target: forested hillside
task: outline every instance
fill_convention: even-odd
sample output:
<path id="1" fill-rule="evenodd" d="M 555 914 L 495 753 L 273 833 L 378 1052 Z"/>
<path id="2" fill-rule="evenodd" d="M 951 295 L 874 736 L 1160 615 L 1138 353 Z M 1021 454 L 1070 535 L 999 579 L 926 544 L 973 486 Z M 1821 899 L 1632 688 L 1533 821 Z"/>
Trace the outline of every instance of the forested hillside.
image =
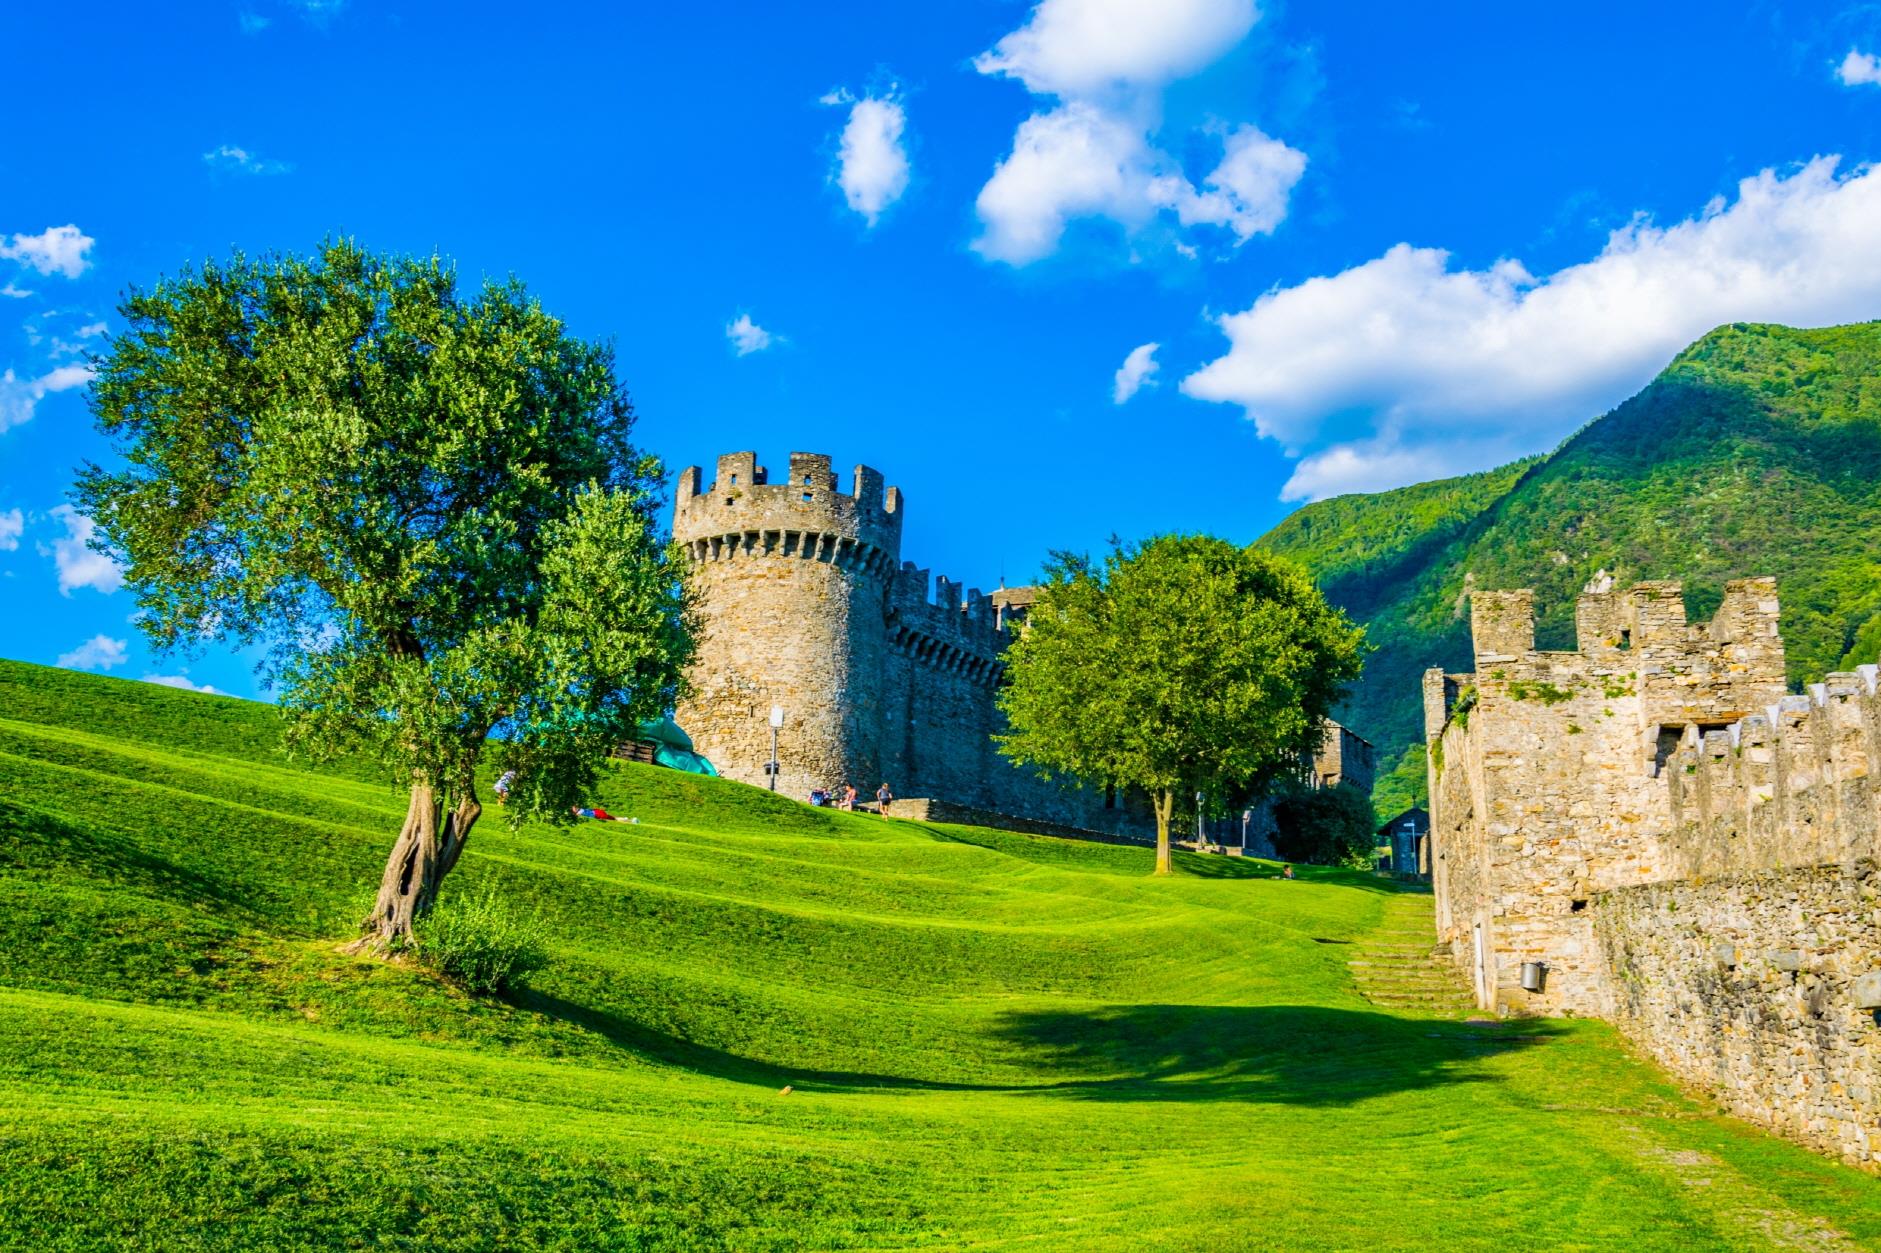
<path id="1" fill-rule="evenodd" d="M 1262 542 L 1312 567 L 1330 598 L 1365 624 L 1376 651 L 1346 713 L 1352 726 L 1379 745 L 1382 761 L 1392 763 L 1421 732 L 1420 674 L 1431 664 L 1462 670 L 1469 664 L 1467 587 L 1536 589 L 1541 647 L 1572 647 L 1573 597 L 1603 567 L 1623 584 L 1640 579 L 1683 578 L 1692 615 L 1709 615 L 1730 578 L 1767 573 L 1779 578 L 1792 681 L 1876 658 L 1881 651 L 1881 322 L 1814 330 L 1743 324 L 1720 327 L 1684 351 L 1643 391 L 1583 429 L 1550 455 L 1479 474 L 1372 495 L 1341 497 L 1307 506 L 1275 528 Z"/>

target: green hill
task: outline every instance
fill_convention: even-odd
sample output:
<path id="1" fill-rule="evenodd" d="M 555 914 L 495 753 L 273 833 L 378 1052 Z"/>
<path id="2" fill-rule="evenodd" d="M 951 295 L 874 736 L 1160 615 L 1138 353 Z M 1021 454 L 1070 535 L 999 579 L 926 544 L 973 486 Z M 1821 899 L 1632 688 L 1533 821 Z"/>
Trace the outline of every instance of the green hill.
<path id="1" fill-rule="evenodd" d="M 0 662 L 0 1244 L 10 1248 L 1137 1249 L 1268 1248 L 1753 1247 L 1775 1230 L 1881 1241 L 1881 1194 L 1866 1177 L 1707 1113 L 1629 1058 L 1597 1023 L 1466 1025 L 1437 971 L 1392 975 L 1429 945 L 1430 898 L 1332 871 L 1282 883 L 1267 864 L 1187 857 L 1174 881 L 1148 878 L 1148 851 L 814 811 L 752 788 L 646 767 L 620 767 L 600 799 L 640 824 L 479 830 L 447 892 L 491 882 L 545 916 L 553 961 L 511 1000 L 475 1000 L 413 967 L 342 956 L 403 805 L 365 770 L 304 771 L 276 755 L 273 712 L 259 705 Z"/>
<path id="2" fill-rule="evenodd" d="M 1684 578 L 1693 617 L 1710 614 L 1728 578 L 1767 573 L 1779 578 L 1792 678 L 1799 682 L 1881 654 L 1881 326 L 1881 322 L 1818 330 L 1739 324 L 1719 328 L 1685 350 L 1643 391 L 1582 430 L 1552 454 L 1490 472 L 1371 495 L 1341 497 L 1305 506 L 1262 540 L 1314 569 L 1329 597 L 1366 625 L 1377 651 L 1347 713 L 1353 726 L 1392 755 L 1422 734 L 1420 674 L 1426 667 L 1469 668 L 1466 586 L 1537 589 L 1542 647 L 1572 647 L 1573 599 L 1582 585 L 1603 567 L 1623 585 L 1637 579 Z"/>

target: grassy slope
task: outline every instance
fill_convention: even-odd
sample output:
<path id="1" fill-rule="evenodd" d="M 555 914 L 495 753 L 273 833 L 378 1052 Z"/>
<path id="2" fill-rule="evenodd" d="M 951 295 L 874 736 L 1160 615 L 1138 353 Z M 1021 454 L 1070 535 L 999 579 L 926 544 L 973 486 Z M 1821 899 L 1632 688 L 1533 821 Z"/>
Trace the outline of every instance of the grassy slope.
<path id="1" fill-rule="evenodd" d="M 1539 461 L 1461 479 L 1308 505 L 1263 541 L 1313 567 L 1330 597 L 1366 624 L 1379 647 L 1350 711 L 1354 726 L 1383 747 L 1388 761 L 1421 733 L 1420 673 L 1429 665 L 1468 668 L 1466 575 L 1484 588 L 1535 587 L 1543 647 L 1571 647 L 1574 595 L 1599 568 L 1619 579 L 1684 578 L 1694 615 L 1709 614 L 1727 578 L 1766 573 L 1779 577 L 1793 679 L 1804 680 L 1881 655 L 1881 370 L 1881 322 L 1817 330 L 1739 324 L 1721 327 L 1687 349 L 1646 389 Z"/>
<path id="2" fill-rule="evenodd" d="M 300 770 L 274 756 L 271 711 L 238 702 L 0 662 L 0 1244 L 16 1247 L 258 1248 L 318 1244 L 541 1247 L 1466 1248 L 1627 1243 L 1635 1248 L 1748 1247 L 1769 1222 L 1830 1223 L 1863 1242 L 1881 1243 L 1881 1198 L 1871 1180 L 1704 1113 L 1623 1055 L 1603 1026 L 1557 1022 L 1499 1031 L 1381 1013 L 1357 998 L 1343 970 L 1347 942 L 1426 904 L 1338 874 L 1282 884 L 1267 867 L 1190 859 L 1176 881 L 1150 881 L 1143 851 L 817 812 L 749 788 L 634 766 L 621 769 L 602 797 L 642 825 L 478 830 L 453 889 L 493 876 L 549 919 L 555 961 L 515 1003 L 473 1001 L 413 970 L 339 955 L 403 807 L 364 772 Z M 1709 1155 L 1702 1189 L 1680 1178 L 1693 1153 Z"/>

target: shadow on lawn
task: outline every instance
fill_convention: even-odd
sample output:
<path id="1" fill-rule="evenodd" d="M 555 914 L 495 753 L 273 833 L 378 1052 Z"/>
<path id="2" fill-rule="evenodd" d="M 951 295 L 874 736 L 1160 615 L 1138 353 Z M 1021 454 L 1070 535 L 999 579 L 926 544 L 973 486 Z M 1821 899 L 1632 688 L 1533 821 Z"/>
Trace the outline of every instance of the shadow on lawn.
<path id="1" fill-rule="evenodd" d="M 0 802 L 0 868 L 12 865 L 53 875 L 71 874 L 79 879 L 129 887 L 163 900 L 207 910 L 253 924 L 265 925 L 275 920 L 266 902 L 251 890 L 243 891 L 140 846 L 136 829 L 114 823 L 81 826 L 46 813 Z"/>
<path id="2" fill-rule="evenodd" d="M 776 1065 L 689 1041 L 613 1013 L 530 990 L 517 999 L 523 1007 L 593 1030 L 623 1048 L 661 1062 L 736 1082 L 811 1090 L 913 1090 L 1055 1095 L 1102 1101 L 1245 1102 L 1317 1106 L 1346 1105 L 1391 1092 L 1499 1081 L 1475 1066 L 1485 1058 L 1542 1043 L 1560 1031 L 1553 1024 L 1524 1021 L 1516 1034 L 1503 1025 L 1472 1026 L 1451 1020 L 1412 1020 L 1378 1013 L 1309 1006 L 1212 1006 L 1150 1005 L 1079 1011 L 1033 1011 L 1008 1015 L 995 1034 L 1030 1063 L 1040 1080 L 1032 1083 L 949 1082 L 916 1077 Z"/>
<path id="3" fill-rule="evenodd" d="M 1077 1011 L 1036 1011 L 1011 1014 L 1001 1026 L 1000 1036 L 1030 1052 L 1040 1070 L 1092 1077 L 1047 1086 L 1052 1090 L 1109 1101 L 1231 1101 L 1308 1105 L 1345 1105 L 1390 1092 L 1498 1081 L 1475 1066 L 1479 1060 L 1544 1042 L 1561 1031 L 1554 1024 L 1526 1021 L 1513 1033 L 1503 1024 L 1470 1025 L 1451 1020 L 1414 1020 L 1379 1013 L 1312 1006 L 1254 1006 L 1141 1005 Z"/>

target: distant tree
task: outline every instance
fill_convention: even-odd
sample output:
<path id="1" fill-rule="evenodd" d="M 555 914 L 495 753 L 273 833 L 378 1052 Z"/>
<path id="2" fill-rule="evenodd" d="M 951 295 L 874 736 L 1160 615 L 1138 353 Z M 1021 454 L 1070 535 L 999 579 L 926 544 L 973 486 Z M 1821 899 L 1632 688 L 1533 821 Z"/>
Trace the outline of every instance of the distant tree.
<path id="1" fill-rule="evenodd" d="M 1377 839 L 1371 803 L 1359 789 L 1345 785 L 1317 789 L 1296 781 L 1280 785 L 1273 801 L 1274 834 L 1272 838 L 1276 853 L 1285 861 L 1363 869 L 1375 865 Z"/>
<path id="2" fill-rule="evenodd" d="M 1363 634 L 1329 606 L 1299 566 L 1264 551 L 1208 537 L 1166 536 L 1132 547 L 1115 547 L 1100 569 L 1086 557 L 1056 554 L 1025 629 L 1007 652 L 1008 682 L 999 699 L 1010 730 L 998 739 L 1001 752 L 1012 760 L 1097 785 L 1136 785 L 1149 791 L 1158 821 L 1156 874 L 1170 873 L 1169 822 L 1178 797 L 1260 794 L 1314 749 L 1324 718 L 1360 670 Z"/>
<path id="3" fill-rule="evenodd" d="M 1420 738 L 1408 746 L 1392 769 L 1378 779 L 1373 788 L 1374 830 L 1413 806 L 1428 806 L 1427 765 L 1427 747 Z"/>
<path id="4" fill-rule="evenodd" d="M 91 409 L 123 458 L 123 468 L 85 467 L 74 492 L 136 592 L 142 629 L 159 649 L 191 649 L 213 638 L 264 648 L 263 677 L 280 688 L 289 750 L 319 758 L 365 750 L 409 793 L 409 805 L 360 944 L 399 945 L 432 904 L 482 812 L 473 775 L 486 750 L 520 777 L 511 802 L 517 816 L 559 820 L 589 790 L 608 751 L 674 702 L 690 650 L 687 602 L 655 521 L 660 467 L 628 442 L 634 414 L 614 376 L 611 348 L 574 339 L 512 280 L 461 298 L 451 266 L 437 259 L 381 258 L 341 241 L 310 257 L 232 258 L 131 293 L 120 310 L 128 325 L 95 363 Z"/>

